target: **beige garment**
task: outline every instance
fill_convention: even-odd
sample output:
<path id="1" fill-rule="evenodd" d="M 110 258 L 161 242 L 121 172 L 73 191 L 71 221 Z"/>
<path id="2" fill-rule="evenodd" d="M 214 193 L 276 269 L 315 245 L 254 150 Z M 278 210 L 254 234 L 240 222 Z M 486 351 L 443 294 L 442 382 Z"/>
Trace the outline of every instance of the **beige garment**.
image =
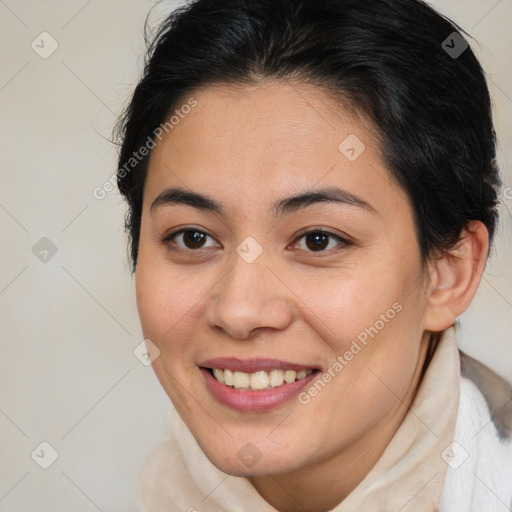
<path id="1" fill-rule="evenodd" d="M 453 326 L 440 334 L 440 339 L 411 409 L 380 459 L 366 477 L 343 502 L 334 508 L 331 512 L 353 512 L 357 511 L 386 512 L 432 512 L 436 510 L 442 491 L 447 465 L 443 457 L 447 456 L 446 449 L 452 441 L 455 427 L 459 397 L 460 362 L 455 330 Z M 171 405 L 170 418 L 171 435 L 159 444 L 148 457 L 139 475 L 137 486 L 137 499 L 142 512 L 277 512 L 257 492 L 247 479 L 228 475 L 217 469 L 204 454 L 188 429 Z"/>

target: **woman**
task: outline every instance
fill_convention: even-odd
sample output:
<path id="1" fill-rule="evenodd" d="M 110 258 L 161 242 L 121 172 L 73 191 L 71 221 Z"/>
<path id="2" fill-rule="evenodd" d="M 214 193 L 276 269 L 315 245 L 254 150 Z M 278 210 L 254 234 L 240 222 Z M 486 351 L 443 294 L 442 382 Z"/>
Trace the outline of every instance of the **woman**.
<path id="1" fill-rule="evenodd" d="M 475 296 L 497 224 L 497 197 L 500 184 L 489 95 L 483 71 L 457 26 L 417 0 L 198 0 L 170 14 L 151 45 L 143 77 L 122 120 L 118 184 L 129 205 L 127 220 L 140 320 L 155 373 L 171 401 L 171 435 L 152 452 L 140 474 L 137 493 L 142 511 L 429 511 L 509 510 L 512 502 L 511 387 L 489 369 L 458 351 L 455 324 Z"/>

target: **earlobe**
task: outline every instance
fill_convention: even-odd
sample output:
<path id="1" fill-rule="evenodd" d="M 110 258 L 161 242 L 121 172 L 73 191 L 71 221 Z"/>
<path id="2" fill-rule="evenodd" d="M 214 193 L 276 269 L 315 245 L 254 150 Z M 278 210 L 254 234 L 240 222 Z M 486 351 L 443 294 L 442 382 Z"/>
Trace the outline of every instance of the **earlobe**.
<path id="1" fill-rule="evenodd" d="M 424 329 L 436 332 L 442 331 L 454 324 L 457 318 L 467 309 L 473 298 L 480 282 L 487 258 L 489 243 L 488 231 L 483 223 L 479 221 L 471 221 L 462 232 L 458 243 L 454 248 L 431 263 L 430 268 L 430 285 L 428 290 L 429 296 Z"/>

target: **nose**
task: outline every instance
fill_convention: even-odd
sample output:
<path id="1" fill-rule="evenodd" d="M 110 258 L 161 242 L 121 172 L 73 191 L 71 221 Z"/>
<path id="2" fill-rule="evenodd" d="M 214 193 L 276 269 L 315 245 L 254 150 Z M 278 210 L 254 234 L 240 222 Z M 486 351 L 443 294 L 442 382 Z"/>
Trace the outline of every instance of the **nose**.
<path id="1" fill-rule="evenodd" d="M 252 332 L 258 329 L 284 330 L 290 325 L 293 319 L 294 309 L 289 290 L 279 278 L 277 269 L 273 269 L 268 266 L 269 260 L 265 255 L 265 251 L 255 262 L 248 263 L 234 252 L 233 263 L 227 274 L 212 291 L 212 295 L 207 302 L 206 318 L 209 327 L 221 329 L 231 337 L 237 339 L 244 340 L 250 337 Z"/>

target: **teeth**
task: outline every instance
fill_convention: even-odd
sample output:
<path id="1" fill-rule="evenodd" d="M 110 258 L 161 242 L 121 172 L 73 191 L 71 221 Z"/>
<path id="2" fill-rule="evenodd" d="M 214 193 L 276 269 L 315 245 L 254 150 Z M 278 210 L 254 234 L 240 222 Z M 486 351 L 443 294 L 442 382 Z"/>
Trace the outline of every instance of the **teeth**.
<path id="1" fill-rule="evenodd" d="M 307 375 L 307 371 L 305 370 L 301 370 L 296 373 L 296 379 L 299 380 L 300 380 L 306 377 Z"/>
<path id="2" fill-rule="evenodd" d="M 250 387 L 250 374 L 245 373 L 241 372 L 234 372 L 233 380 L 234 386 L 237 389 L 246 388 L 246 389 Z"/>
<path id="3" fill-rule="evenodd" d="M 289 370 L 285 372 L 284 377 L 284 381 L 288 383 L 294 382 L 296 379 L 296 375 L 297 375 L 296 371 L 290 370 Z"/>
<path id="4" fill-rule="evenodd" d="M 298 371 L 290 370 L 285 371 L 281 370 L 271 370 L 270 372 L 260 371 L 253 373 L 248 373 L 236 371 L 226 370 L 215 368 L 213 372 L 215 379 L 221 383 L 234 388 L 244 390 L 265 390 L 280 386 L 285 383 L 291 383 L 304 378 L 312 373 L 312 370 L 302 370 Z"/>
<path id="5" fill-rule="evenodd" d="M 258 390 L 265 389 L 269 387 L 269 377 L 266 371 L 260 371 L 255 373 L 250 374 L 250 388 L 254 390 Z"/>
<path id="6" fill-rule="evenodd" d="M 220 369 L 215 368 L 213 371 L 215 377 L 219 382 L 224 383 L 224 371 L 223 371 Z"/>
<path id="7" fill-rule="evenodd" d="M 282 385 L 284 381 L 284 372 L 281 370 L 272 370 L 269 375 L 270 379 L 270 386 L 272 387 L 276 387 Z"/>
<path id="8" fill-rule="evenodd" d="M 233 386 L 234 384 L 234 379 L 233 372 L 229 370 L 224 370 L 224 381 L 223 383 L 228 386 Z M 220 370 L 219 368 L 219 373 L 222 372 L 221 368 Z M 221 380 L 219 379 L 218 379 L 219 381 Z"/>

